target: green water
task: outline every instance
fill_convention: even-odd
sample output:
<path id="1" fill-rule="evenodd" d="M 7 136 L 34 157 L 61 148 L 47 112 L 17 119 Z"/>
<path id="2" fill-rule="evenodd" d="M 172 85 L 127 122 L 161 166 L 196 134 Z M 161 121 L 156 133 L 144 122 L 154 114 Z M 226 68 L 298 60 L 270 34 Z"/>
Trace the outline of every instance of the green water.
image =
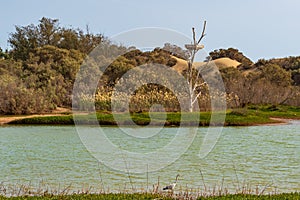
<path id="1" fill-rule="evenodd" d="M 177 174 L 181 175 L 177 187 L 200 189 L 204 187 L 222 187 L 232 189 L 245 186 L 253 188 L 257 187 L 263 188 L 270 184 L 270 190 L 282 192 L 300 191 L 300 123 L 296 120 L 287 125 L 269 126 L 235 127 L 227 127 L 223 128 L 222 134 L 212 152 L 202 159 L 198 157 L 199 150 L 206 128 L 199 128 L 197 135 L 193 143 L 189 148 L 177 161 L 154 172 L 136 174 L 130 170 L 130 162 L 126 172 L 122 172 L 111 169 L 95 159 L 86 149 L 82 143 L 74 127 L 70 126 L 0 126 L 0 179 L 1 185 L 9 186 L 22 185 L 30 185 L 30 187 L 49 188 L 53 190 L 68 187 L 73 191 L 88 189 L 95 192 L 104 189 L 108 191 L 122 191 L 133 188 L 142 189 L 151 189 L 159 181 L 161 187 L 173 181 Z M 109 139 L 127 150 L 142 153 L 159 148 L 169 142 L 174 135 L 176 128 L 167 128 L 158 136 L 152 136 L 154 142 L 145 143 L 145 139 L 139 143 L 140 137 L 130 140 L 119 133 L 117 127 L 104 127 Z M 142 129 L 144 134 L 151 133 L 155 128 Z M 126 158 L 116 158 L 117 159 L 126 162 Z M 91 130 L 98 127 L 84 127 Z M 145 169 L 147 166 L 147 160 L 145 160 Z M 167 153 L 172 156 L 172 151 Z"/>

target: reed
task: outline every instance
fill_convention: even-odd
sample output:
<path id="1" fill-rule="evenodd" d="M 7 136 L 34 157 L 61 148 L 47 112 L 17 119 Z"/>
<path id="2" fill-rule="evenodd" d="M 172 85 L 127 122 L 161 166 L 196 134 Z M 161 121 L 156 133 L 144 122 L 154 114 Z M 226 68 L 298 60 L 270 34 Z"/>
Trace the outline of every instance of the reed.
<path id="1" fill-rule="evenodd" d="M 152 189 L 144 187 L 145 186 L 136 187 L 130 177 L 129 171 L 127 175 L 130 179 L 130 189 L 125 184 L 124 189 L 120 188 L 119 191 L 111 192 L 104 184 L 101 177 L 101 171 L 99 171 L 100 175 L 100 184 L 99 188 L 94 188 L 88 185 L 83 185 L 81 189 L 74 191 L 71 184 L 63 187 L 62 188 L 59 184 L 57 188 L 51 188 L 44 180 L 35 185 L 30 182 L 26 184 L 5 185 L 4 183 L 0 183 L 0 200 L 38 200 L 42 199 L 49 200 L 80 200 L 87 199 L 92 200 L 103 199 L 107 200 L 124 199 L 145 199 L 168 200 L 174 199 L 175 200 L 183 200 L 187 199 L 194 200 L 234 200 L 234 199 L 238 200 L 247 199 L 251 200 L 280 199 L 292 200 L 296 199 L 300 199 L 300 193 L 278 193 L 277 189 L 272 182 L 262 186 L 253 186 L 245 181 L 239 180 L 236 173 L 236 182 L 231 188 L 224 186 L 224 176 L 219 184 L 209 185 L 205 182 L 205 177 L 201 170 L 199 170 L 200 174 L 199 178 L 202 180 L 202 186 L 195 188 L 180 185 L 173 191 L 163 191 L 160 182 L 160 177 L 158 177 L 157 182 L 154 184 Z"/>

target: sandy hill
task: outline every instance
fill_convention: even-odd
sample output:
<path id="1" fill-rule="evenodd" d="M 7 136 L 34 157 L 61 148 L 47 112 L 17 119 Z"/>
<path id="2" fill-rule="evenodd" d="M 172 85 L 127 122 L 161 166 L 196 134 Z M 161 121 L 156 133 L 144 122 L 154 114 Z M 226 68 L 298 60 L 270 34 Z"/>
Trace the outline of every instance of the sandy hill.
<path id="1" fill-rule="evenodd" d="M 238 67 L 241 63 L 235 60 L 225 57 L 226 58 L 220 58 L 212 61 L 220 68 L 234 67 L 234 68 Z"/>
<path id="2" fill-rule="evenodd" d="M 241 63 L 235 60 L 225 57 L 226 58 L 221 58 L 211 61 L 212 62 L 219 68 L 221 68 L 234 67 L 234 68 L 238 67 Z M 177 60 L 177 62 L 173 67 L 176 71 L 181 72 L 187 68 L 187 61 L 183 59 L 172 56 L 173 58 Z M 195 62 L 194 65 L 196 68 L 201 66 L 205 64 L 205 62 Z"/>

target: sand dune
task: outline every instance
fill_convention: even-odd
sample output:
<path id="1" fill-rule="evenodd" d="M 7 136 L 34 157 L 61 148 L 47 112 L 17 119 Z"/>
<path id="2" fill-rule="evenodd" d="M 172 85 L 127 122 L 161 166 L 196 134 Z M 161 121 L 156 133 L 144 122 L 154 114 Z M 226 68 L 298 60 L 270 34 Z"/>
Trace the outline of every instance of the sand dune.
<path id="1" fill-rule="evenodd" d="M 234 68 L 238 67 L 241 63 L 237 61 L 226 57 L 227 58 L 220 58 L 213 61 L 219 68 L 224 67 L 234 67 Z"/>
<path id="2" fill-rule="evenodd" d="M 187 61 L 183 59 L 175 57 L 176 56 L 172 56 L 172 58 L 176 59 L 177 62 L 176 63 L 172 68 L 177 71 L 181 73 L 181 72 L 187 68 Z"/>
<path id="3" fill-rule="evenodd" d="M 241 63 L 237 61 L 226 57 L 227 58 L 221 58 L 211 61 L 212 62 L 219 68 L 221 68 L 234 67 L 234 68 L 238 67 Z M 181 73 L 183 70 L 187 69 L 187 61 L 183 59 L 172 56 L 173 58 L 177 60 L 177 62 L 172 68 L 177 71 Z M 200 67 L 205 64 L 207 64 L 204 62 L 195 62 L 194 65 L 195 68 Z"/>

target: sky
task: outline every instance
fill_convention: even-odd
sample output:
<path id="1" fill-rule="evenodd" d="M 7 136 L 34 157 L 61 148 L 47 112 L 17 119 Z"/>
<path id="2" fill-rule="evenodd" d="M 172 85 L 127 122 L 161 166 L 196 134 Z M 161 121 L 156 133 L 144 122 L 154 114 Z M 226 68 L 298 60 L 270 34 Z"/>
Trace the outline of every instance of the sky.
<path id="1" fill-rule="evenodd" d="M 85 29 L 87 24 L 91 32 L 103 34 L 108 38 L 122 32 L 137 28 L 150 27 L 155 27 L 171 29 L 179 32 L 191 37 L 191 27 L 195 27 L 200 33 L 202 28 L 203 20 L 207 20 L 206 35 L 202 42 L 205 46 L 205 51 L 209 52 L 216 49 L 233 47 L 238 49 L 251 59 L 252 61 L 256 61 L 261 58 L 265 59 L 290 56 L 300 56 L 300 11 L 300 0 L 225 0 L 192 0 L 188 1 L 176 0 L 89 0 L 82 1 L 76 0 L 28 0 L 24 1 L 20 0 L 3 0 L 0 9 L 0 47 L 5 50 L 10 48 L 7 42 L 10 33 L 14 32 L 15 25 L 24 26 L 31 24 L 38 24 L 39 19 L 46 17 L 59 20 L 61 26 Z"/>

